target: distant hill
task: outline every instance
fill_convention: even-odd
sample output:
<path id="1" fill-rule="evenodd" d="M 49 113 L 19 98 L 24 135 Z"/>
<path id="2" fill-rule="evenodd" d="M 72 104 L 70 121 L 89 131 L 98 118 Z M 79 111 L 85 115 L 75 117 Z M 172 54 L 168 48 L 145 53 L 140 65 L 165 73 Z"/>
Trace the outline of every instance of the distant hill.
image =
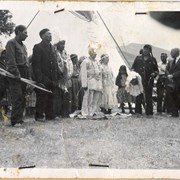
<path id="1" fill-rule="evenodd" d="M 128 62 L 130 65 L 131 66 L 134 61 L 136 57 L 139 53 L 140 49 L 142 49 L 144 45 L 145 44 L 132 43 L 130 44 L 129 44 L 126 46 L 121 46 L 121 49 Z M 153 55 L 159 63 L 160 59 L 160 54 L 163 53 L 167 53 L 169 56 L 170 52 L 164 49 L 154 46 L 152 46 L 152 49 Z"/>

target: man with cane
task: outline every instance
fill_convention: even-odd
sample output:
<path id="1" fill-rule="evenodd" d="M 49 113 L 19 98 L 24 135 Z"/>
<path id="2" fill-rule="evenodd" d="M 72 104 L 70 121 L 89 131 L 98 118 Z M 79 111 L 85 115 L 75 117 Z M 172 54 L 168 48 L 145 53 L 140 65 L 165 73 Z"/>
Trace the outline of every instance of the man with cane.
<path id="1" fill-rule="evenodd" d="M 158 72 L 158 68 L 156 60 L 153 56 L 152 51 L 152 47 L 148 44 L 143 47 L 143 51 L 141 56 L 137 56 L 132 66 L 132 70 L 133 70 L 138 73 L 139 73 L 142 79 L 142 82 L 144 90 L 144 97 L 143 94 L 141 94 L 136 97 L 135 109 L 135 113 L 142 114 L 142 108 L 143 100 L 144 98 L 145 107 L 145 111 L 146 115 L 153 115 L 153 106 L 152 95 L 154 82 L 154 78 L 157 76 Z"/>
<path id="2" fill-rule="evenodd" d="M 43 84 L 46 89 L 52 91 L 52 93 L 49 93 L 41 91 L 37 89 L 36 90 L 36 107 L 35 120 L 38 121 L 44 122 L 46 120 L 51 120 L 55 119 L 56 113 L 55 115 L 55 110 L 54 97 L 55 99 L 54 92 L 58 85 L 58 77 L 59 73 L 58 68 L 57 59 L 54 47 L 51 43 L 52 37 L 52 35 L 49 29 L 45 28 L 39 32 L 39 35 L 42 40 L 42 41 L 34 46 L 33 51 L 32 60 L 32 64 L 33 78 L 39 83 Z"/>

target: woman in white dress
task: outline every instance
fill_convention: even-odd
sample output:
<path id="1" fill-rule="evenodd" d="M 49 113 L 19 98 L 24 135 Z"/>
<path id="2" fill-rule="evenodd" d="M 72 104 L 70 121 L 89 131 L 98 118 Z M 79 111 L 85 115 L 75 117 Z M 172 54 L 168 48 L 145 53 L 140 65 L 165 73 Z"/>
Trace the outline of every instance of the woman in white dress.
<path id="1" fill-rule="evenodd" d="M 110 68 L 108 64 L 109 62 L 109 56 L 107 54 L 103 54 L 100 61 L 102 70 L 102 86 L 103 86 L 101 103 L 100 104 L 102 112 L 104 112 L 106 114 L 111 114 L 111 110 L 117 106 L 116 94 L 115 89 L 115 79 L 113 75 L 112 69 Z"/>

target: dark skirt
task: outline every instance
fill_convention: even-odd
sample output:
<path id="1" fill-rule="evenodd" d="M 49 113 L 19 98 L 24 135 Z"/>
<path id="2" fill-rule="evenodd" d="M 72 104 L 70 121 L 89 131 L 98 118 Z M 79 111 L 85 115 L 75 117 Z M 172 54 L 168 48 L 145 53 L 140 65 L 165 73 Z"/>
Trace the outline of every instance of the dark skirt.
<path id="1" fill-rule="evenodd" d="M 123 103 L 132 102 L 133 100 L 132 101 L 132 97 L 125 89 L 125 87 L 120 87 L 122 88 L 118 88 L 117 95 L 118 104 L 119 103 Z"/>

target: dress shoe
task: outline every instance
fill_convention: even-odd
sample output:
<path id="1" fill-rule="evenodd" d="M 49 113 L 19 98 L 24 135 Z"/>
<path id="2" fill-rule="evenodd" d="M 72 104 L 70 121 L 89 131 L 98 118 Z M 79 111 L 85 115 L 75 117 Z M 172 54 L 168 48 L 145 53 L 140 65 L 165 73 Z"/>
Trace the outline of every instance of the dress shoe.
<path id="1" fill-rule="evenodd" d="M 36 118 L 35 121 L 41 122 L 45 122 L 45 119 L 43 118 Z"/>
<path id="2" fill-rule="evenodd" d="M 179 114 L 172 114 L 171 117 L 179 117 Z"/>
<path id="3" fill-rule="evenodd" d="M 25 122 L 23 120 L 17 121 L 12 121 L 11 119 L 11 126 L 15 126 L 17 124 L 21 125 Z"/>
<path id="4" fill-rule="evenodd" d="M 54 117 L 56 118 L 51 118 L 49 120 L 49 118 L 45 120 L 52 121 L 56 121 L 60 120 L 60 117 Z"/>
<path id="5" fill-rule="evenodd" d="M 130 114 L 134 114 L 136 113 L 132 110 L 130 110 L 129 112 Z"/>

